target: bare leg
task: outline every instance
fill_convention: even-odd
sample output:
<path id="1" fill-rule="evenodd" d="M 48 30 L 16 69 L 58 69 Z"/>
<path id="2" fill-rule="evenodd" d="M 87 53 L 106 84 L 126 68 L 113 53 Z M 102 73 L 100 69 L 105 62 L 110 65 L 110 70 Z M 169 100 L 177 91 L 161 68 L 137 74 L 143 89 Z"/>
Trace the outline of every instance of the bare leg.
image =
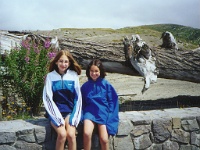
<path id="1" fill-rule="evenodd" d="M 105 125 L 98 124 L 98 128 L 100 141 L 101 147 L 102 150 L 109 150 L 109 142 L 107 130 Z"/>
<path id="2" fill-rule="evenodd" d="M 91 150 L 91 148 L 92 142 L 91 144 L 92 139 L 92 135 L 94 127 L 94 123 L 90 120 L 84 120 L 84 135 L 83 133 L 84 137 L 83 135 L 84 141 L 84 150 Z"/>
<path id="3" fill-rule="evenodd" d="M 76 128 L 73 126 L 69 125 L 69 117 L 71 116 L 68 115 L 65 120 L 66 124 L 66 129 L 68 144 L 68 150 L 76 150 Z"/>
<path id="4" fill-rule="evenodd" d="M 59 127 L 56 126 L 52 123 L 51 122 L 52 127 L 53 127 L 57 134 L 56 146 L 56 150 L 64 150 L 64 147 L 66 139 L 66 133 L 65 126 L 64 125 Z"/>

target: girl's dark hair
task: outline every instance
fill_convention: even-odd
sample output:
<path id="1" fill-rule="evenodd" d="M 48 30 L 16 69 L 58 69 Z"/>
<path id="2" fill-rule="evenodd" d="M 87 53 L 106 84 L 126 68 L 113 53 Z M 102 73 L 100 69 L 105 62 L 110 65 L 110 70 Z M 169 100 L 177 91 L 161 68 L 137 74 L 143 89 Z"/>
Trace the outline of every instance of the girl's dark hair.
<path id="1" fill-rule="evenodd" d="M 69 68 L 67 69 L 74 70 L 79 76 L 81 73 L 81 68 L 79 64 L 77 62 L 73 57 L 69 51 L 65 50 L 60 50 L 56 55 L 52 61 L 50 62 L 49 71 L 50 72 L 54 70 L 56 70 L 58 73 L 58 65 L 57 67 L 56 63 L 60 58 L 63 54 L 64 55 L 68 57 L 70 64 Z"/>
<path id="2" fill-rule="evenodd" d="M 99 59 L 95 59 L 91 61 L 88 66 L 86 70 L 86 77 L 87 75 L 88 79 L 92 79 L 90 76 L 90 70 L 92 65 L 94 65 L 98 67 L 100 71 L 100 76 L 101 78 L 105 78 L 106 74 L 104 67 L 102 63 Z"/>

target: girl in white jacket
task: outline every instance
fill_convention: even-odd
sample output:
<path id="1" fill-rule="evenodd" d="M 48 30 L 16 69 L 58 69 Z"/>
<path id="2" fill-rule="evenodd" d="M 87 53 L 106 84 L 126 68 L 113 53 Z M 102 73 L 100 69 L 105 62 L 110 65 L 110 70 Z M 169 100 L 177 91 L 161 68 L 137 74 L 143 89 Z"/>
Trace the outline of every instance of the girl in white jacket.
<path id="1" fill-rule="evenodd" d="M 65 141 L 68 140 L 68 150 L 76 150 L 76 128 L 78 125 L 81 118 L 82 102 L 82 98 L 80 90 L 79 77 L 77 76 L 81 74 L 81 68 L 70 53 L 64 50 L 60 50 L 50 64 L 49 68 L 49 72 L 46 77 L 45 82 L 43 93 L 43 101 L 44 105 L 49 117 L 52 126 L 57 133 L 56 150 L 64 150 Z"/>

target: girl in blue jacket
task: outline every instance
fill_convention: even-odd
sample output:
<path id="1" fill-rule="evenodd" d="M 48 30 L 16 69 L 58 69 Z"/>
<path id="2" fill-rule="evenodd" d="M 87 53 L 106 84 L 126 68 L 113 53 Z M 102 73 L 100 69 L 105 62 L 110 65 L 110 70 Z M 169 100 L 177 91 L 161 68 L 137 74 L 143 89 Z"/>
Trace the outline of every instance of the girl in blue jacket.
<path id="1" fill-rule="evenodd" d="M 60 50 L 50 64 L 49 68 L 49 72 L 46 77 L 45 82 L 43 93 L 43 101 L 45 108 L 48 113 L 51 123 L 52 127 L 54 128 L 57 133 L 56 150 L 64 150 L 65 141 L 68 140 L 68 150 L 76 150 L 76 128 L 78 125 L 81 117 L 82 105 L 82 98 L 80 90 L 79 78 L 78 75 L 81 74 L 81 68 L 69 52 L 65 50 Z"/>
<path id="2" fill-rule="evenodd" d="M 119 110 L 118 97 L 116 92 L 112 85 L 105 79 L 106 74 L 104 70 L 104 68 L 101 61 L 97 59 L 91 61 L 88 66 L 86 70 L 86 76 L 88 77 L 88 81 L 83 84 L 81 88 L 83 104 L 83 113 L 84 127 L 83 134 L 84 150 L 90 150 L 91 148 L 91 141 L 92 135 L 95 125 L 97 125 L 99 136 L 101 147 L 102 150 L 108 150 L 109 148 L 109 135 L 114 135 L 117 133 L 119 120 L 118 113 Z"/>

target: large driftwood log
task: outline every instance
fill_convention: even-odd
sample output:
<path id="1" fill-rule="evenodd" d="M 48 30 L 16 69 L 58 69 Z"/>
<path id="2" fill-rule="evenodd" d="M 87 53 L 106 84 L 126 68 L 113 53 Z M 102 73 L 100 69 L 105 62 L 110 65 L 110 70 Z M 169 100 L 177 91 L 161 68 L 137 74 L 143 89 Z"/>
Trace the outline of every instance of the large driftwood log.
<path id="1" fill-rule="evenodd" d="M 167 78 L 182 80 L 183 80 L 200 83 L 200 48 L 197 49 L 184 51 L 173 51 L 169 49 L 157 49 L 155 52 L 157 59 L 157 66 L 159 69 L 160 74 L 159 75 L 160 77 Z"/>
<path id="2" fill-rule="evenodd" d="M 106 69 L 106 71 L 132 75 L 136 75 L 140 76 L 138 72 L 134 69 L 130 63 L 126 61 L 125 57 L 123 41 L 116 43 L 105 43 L 93 42 L 85 40 L 72 39 L 66 38 L 60 38 L 59 41 L 61 49 L 66 49 L 70 50 L 73 55 L 82 66 L 83 70 L 90 60 L 94 58 L 98 58 L 102 60 Z M 193 50 L 176 51 L 169 49 L 162 48 L 159 46 L 157 47 L 151 47 L 151 49 L 156 58 L 156 65 L 159 70 L 159 74 L 158 77 L 182 80 L 200 83 L 200 48 Z M 16 42 L 19 42 L 19 37 L 21 40 L 21 33 L 18 37 L 15 33 L 3 34 L 1 32 L 1 49 L 9 43 L 4 44 L 2 41 L 4 39 L 8 40 L 10 38 Z"/>
<path id="3" fill-rule="evenodd" d="M 102 60 L 104 64 L 107 71 L 109 72 L 113 72 L 134 75 L 140 75 L 132 66 L 129 62 L 126 62 L 125 57 L 123 42 L 119 43 L 112 43 L 108 44 L 100 43 L 96 43 L 87 41 L 83 41 L 74 39 L 62 39 L 60 43 L 61 49 L 69 49 L 74 56 L 82 66 L 84 69 L 90 60 L 94 58 L 98 58 Z M 151 47 L 152 51 L 156 58 L 156 65 L 159 71 L 158 77 L 173 79 L 182 80 L 200 83 L 200 48 L 193 50 L 176 51 L 169 49 L 162 48 L 158 46 L 159 47 Z"/>
<path id="4" fill-rule="evenodd" d="M 42 45 L 49 44 L 49 46 L 50 46 L 56 50 L 59 50 L 59 42 L 57 37 L 53 37 L 41 35 L 37 35 L 30 32 L 26 32 L 12 31 L 1 31 L 0 29 L 0 53 L 4 55 L 6 53 L 10 53 L 10 50 L 16 47 L 17 47 L 21 46 L 22 42 L 22 40 L 25 41 L 30 42 L 30 41 L 37 45 L 41 44 Z"/>

